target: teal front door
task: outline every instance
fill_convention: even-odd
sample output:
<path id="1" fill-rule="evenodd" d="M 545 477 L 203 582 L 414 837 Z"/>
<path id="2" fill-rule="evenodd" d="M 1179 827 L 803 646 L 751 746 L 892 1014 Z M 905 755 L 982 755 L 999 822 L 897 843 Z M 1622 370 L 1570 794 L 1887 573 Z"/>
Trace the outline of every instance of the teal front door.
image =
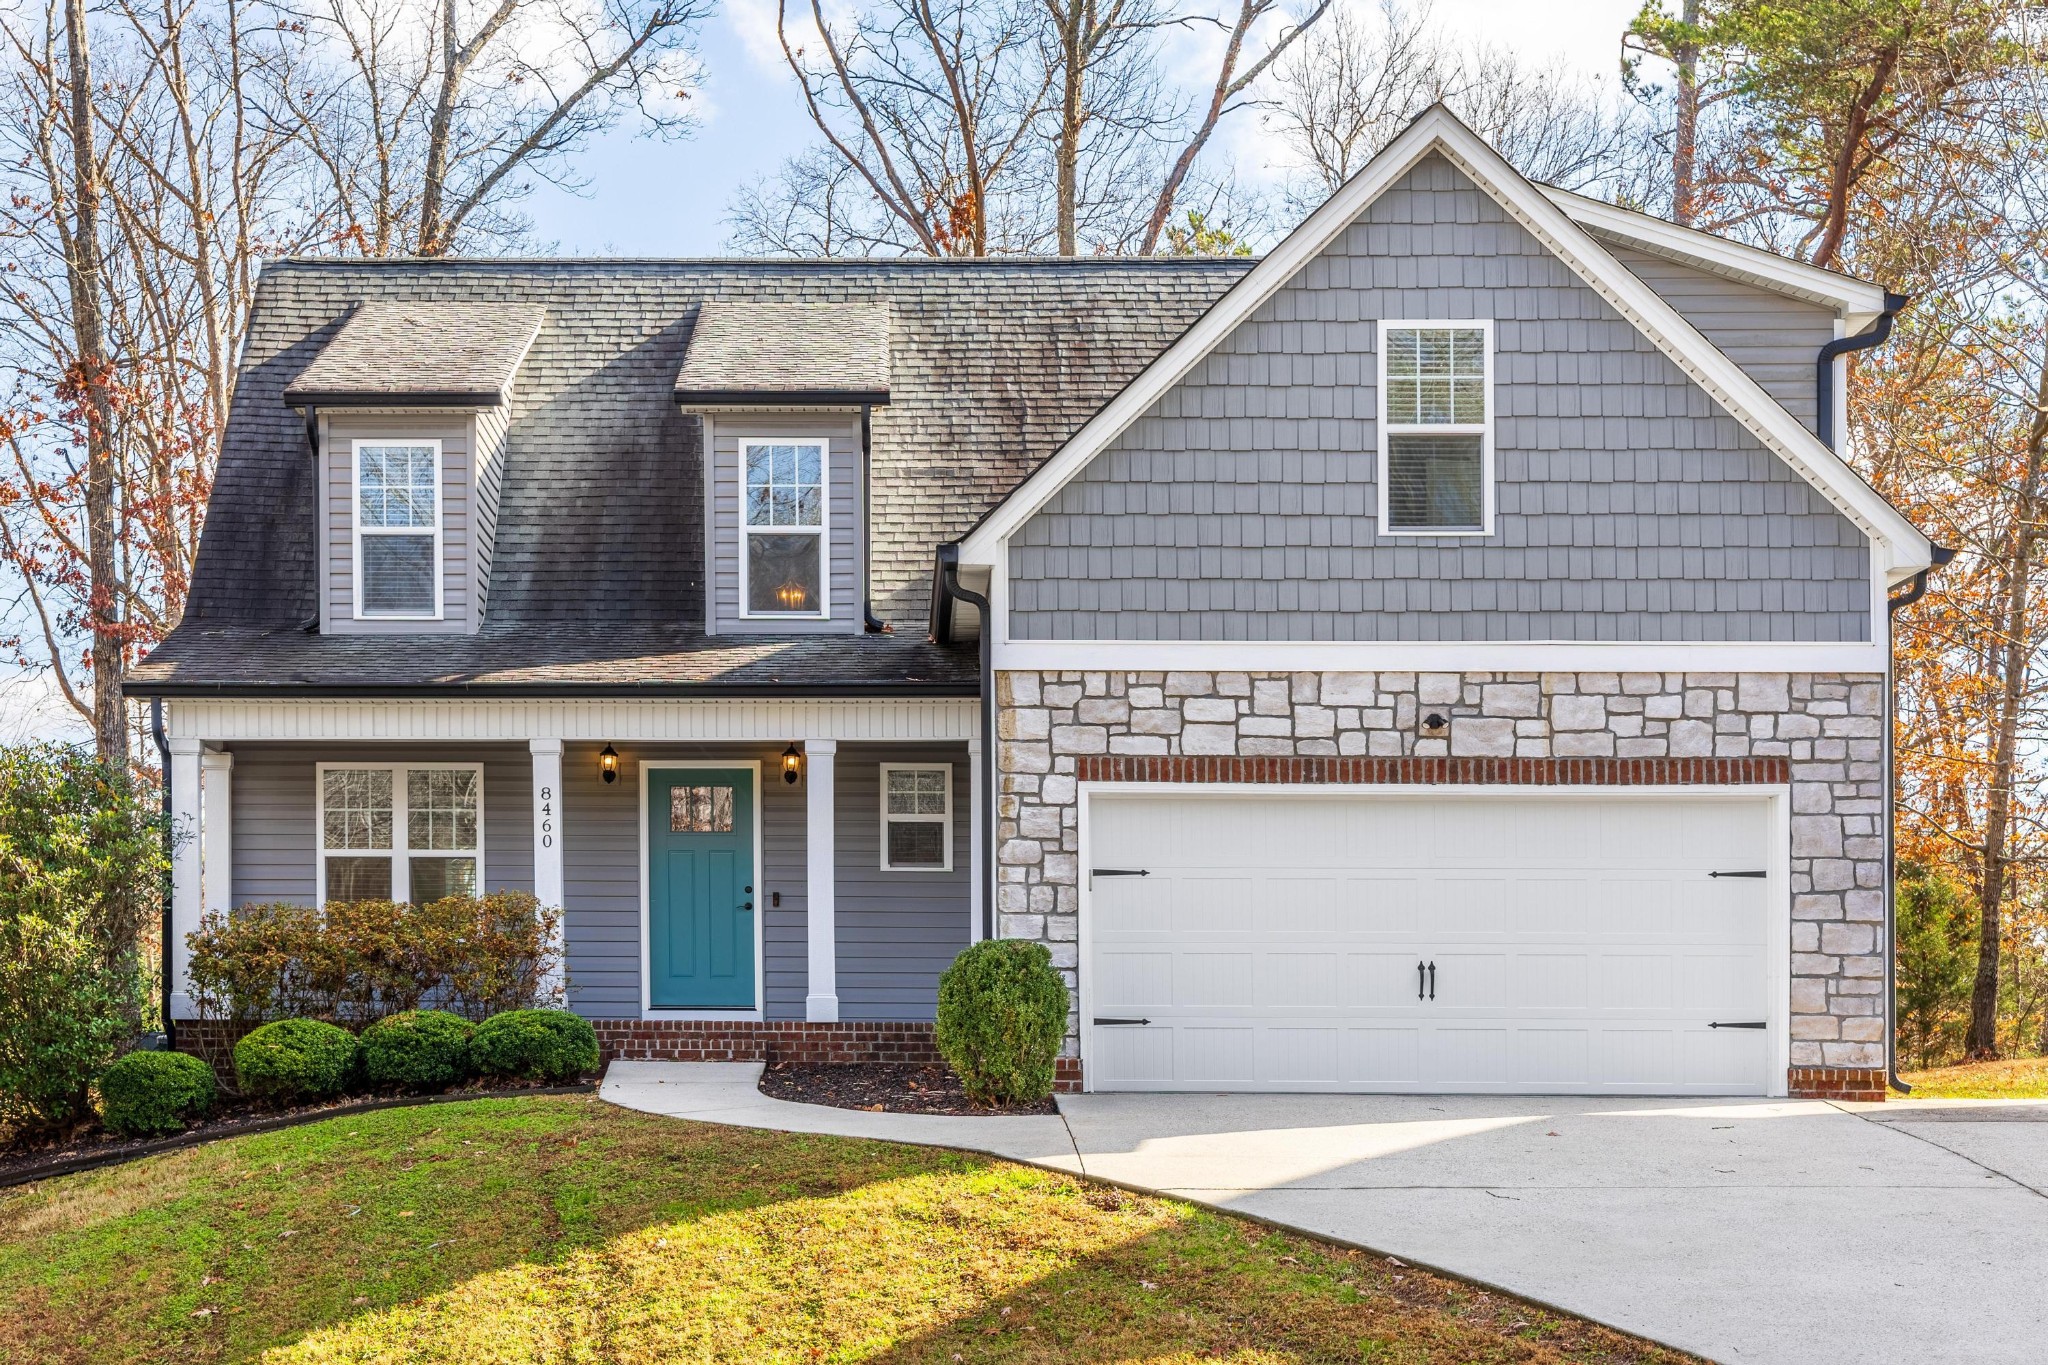
<path id="1" fill-rule="evenodd" d="M 649 1000 L 656 1008 L 747 1009 L 755 1007 L 754 771 L 743 768 L 648 769 Z"/>

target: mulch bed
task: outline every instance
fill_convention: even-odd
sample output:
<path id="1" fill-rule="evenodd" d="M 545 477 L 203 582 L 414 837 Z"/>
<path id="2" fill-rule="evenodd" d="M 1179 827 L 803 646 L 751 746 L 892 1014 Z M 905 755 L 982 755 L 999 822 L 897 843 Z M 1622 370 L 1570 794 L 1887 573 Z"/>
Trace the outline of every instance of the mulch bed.
<path id="1" fill-rule="evenodd" d="M 997 1107 L 977 1105 L 968 1100 L 958 1076 L 943 1065 L 869 1063 L 851 1064 L 786 1063 L 773 1063 L 763 1070 L 759 1088 L 765 1095 L 780 1100 L 875 1112 L 981 1116 L 1052 1115 L 1059 1111 L 1051 1098 L 1035 1104 Z"/>
<path id="2" fill-rule="evenodd" d="M 122 1138 L 96 1125 L 62 1140 L 0 1146 L 0 1189 L 235 1136 L 271 1131 L 345 1114 L 416 1105 L 537 1094 L 588 1093 L 596 1088 L 595 1083 L 557 1086 L 500 1082 L 423 1095 L 346 1096 L 310 1105 L 279 1108 L 222 1096 L 213 1116 L 172 1136 L 148 1138 Z"/>

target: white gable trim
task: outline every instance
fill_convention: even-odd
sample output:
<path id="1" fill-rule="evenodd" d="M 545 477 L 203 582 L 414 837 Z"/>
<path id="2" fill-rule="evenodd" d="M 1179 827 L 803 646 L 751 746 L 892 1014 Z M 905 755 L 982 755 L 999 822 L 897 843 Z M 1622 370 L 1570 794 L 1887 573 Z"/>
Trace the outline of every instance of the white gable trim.
<path id="1" fill-rule="evenodd" d="M 1783 459 L 1872 539 L 1872 556 L 1890 583 L 1899 581 L 1931 563 L 1931 543 L 1920 531 L 1588 233 L 1440 104 L 1429 109 L 1251 270 L 1206 313 L 963 539 L 960 558 L 964 564 L 998 564 L 1008 538 L 1093 459 L 1321 252 L 1375 200 L 1431 151 L 1443 154 L 1650 340 L 1763 444 Z"/>
<path id="2" fill-rule="evenodd" d="M 1621 239 L 1649 253 L 1690 264 L 1717 275 L 1789 295 L 1836 310 L 1851 333 L 1865 329 L 1885 310 L 1887 292 L 1883 287 L 1757 248 L 1552 187 L 1540 186 L 1540 192 L 1578 224 L 1592 232 Z"/>

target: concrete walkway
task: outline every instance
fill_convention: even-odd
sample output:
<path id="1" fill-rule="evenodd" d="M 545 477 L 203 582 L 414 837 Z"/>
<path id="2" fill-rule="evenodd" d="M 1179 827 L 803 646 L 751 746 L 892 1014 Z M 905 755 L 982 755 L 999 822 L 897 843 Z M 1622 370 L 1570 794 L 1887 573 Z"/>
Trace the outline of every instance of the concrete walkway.
<path id="1" fill-rule="evenodd" d="M 1106 1179 L 1264 1218 L 1453 1272 L 1719 1361 L 1824 1365 L 1830 1362 L 1997 1363 L 2044 1360 L 2039 1287 L 2048 1262 L 2048 1103 L 1900 1102 L 1871 1107 L 1796 1101 L 1587 1100 L 1550 1097 L 1405 1097 L 1146 1095 L 1061 1096 L 1062 1118 L 953 1118 L 844 1111 L 770 1100 L 755 1089 L 759 1067 L 615 1063 L 603 1095 L 625 1106 L 706 1121 L 960 1147 Z"/>

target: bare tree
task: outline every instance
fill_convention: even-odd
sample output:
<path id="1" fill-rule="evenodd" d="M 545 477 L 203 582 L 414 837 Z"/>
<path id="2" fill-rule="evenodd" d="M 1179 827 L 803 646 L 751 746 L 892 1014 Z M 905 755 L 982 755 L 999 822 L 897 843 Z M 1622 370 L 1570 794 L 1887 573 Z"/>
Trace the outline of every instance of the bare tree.
<path id="1" fill-rule="evenodd" d="M 1056 251 L 1063 256 L 1077 255 L 1085 220 L 1102 214 L 1125 218 L 1132 203 L 1145 197 L 1144 181 L 1155 177 L 1159 134 L 1169 131 L 1179 112 L 1153 66 L 1149 39 L 1170 21 L 1151 0 L 1044 0 L 1044 59 L 1059 97 L 1052 108 L 1053 188 Z M 1129 236 L 1130 223 L 1094 224 L 1098 241 L 1116 242 Z"/>

